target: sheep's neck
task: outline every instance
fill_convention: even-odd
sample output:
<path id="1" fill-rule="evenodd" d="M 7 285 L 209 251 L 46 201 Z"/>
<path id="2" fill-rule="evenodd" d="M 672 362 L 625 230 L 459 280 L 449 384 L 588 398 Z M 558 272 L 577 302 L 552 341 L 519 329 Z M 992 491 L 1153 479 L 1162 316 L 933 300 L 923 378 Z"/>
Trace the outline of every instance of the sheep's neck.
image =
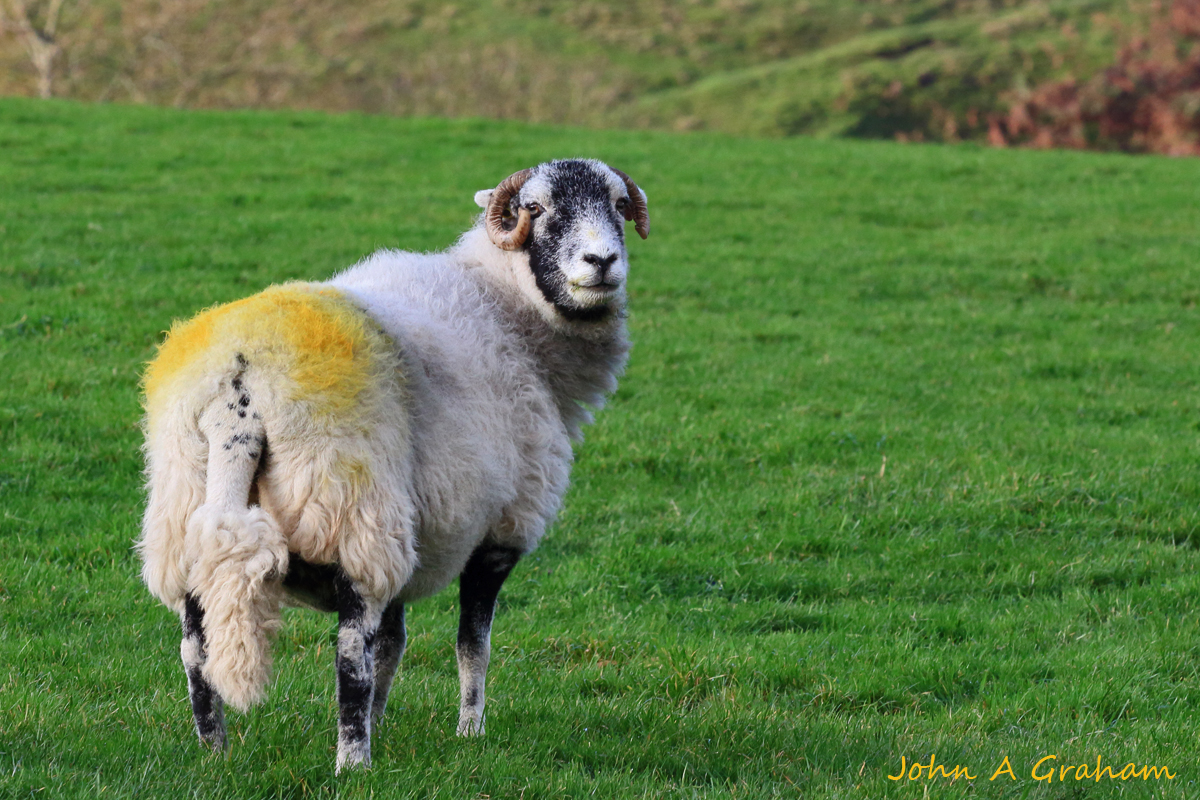
<path id="1" fill-rule="evenodd" d="M 546 383 L 568 432 L 573 440 L 581 439 L 581 428 L 592 421 L 594 411 L 599 410 L 617 387 L 617 379 L 623 372 L 630 346 L 626 331 L 623 309 L 608 320 L 595 323 L 572 323 L 568 325 L 554 325 L 516 294 L 506 294 L 499 303 L 503 311 L 505 324 Z"/>
<path id="2" fill-rule="evenodd" d="M 603 406 L 608 396 L 615 391 L 618 377 L 623 371 L 630 348 L 626 330 L 624 307 L 615 309 L 611 317 L 593 322 L 571 322 L 559 319 L 547 319 L 546 310 L 534 306 L 522 290 L 520 274 L 529 269 L 516 253 L 501 261 L 475 255 L 481 250 L 490 256 L 494 255 L 482 228 L 478 227 L 466 233 L 458 246 L 460 253 L 469 254 L 464 260 L 481 281 L 481 288 L 495 303 L 502 322 L 541 375 L 552 395 L 564 424 L 572 439 L 580 439 L 582 426 L 592 421 L 593 412 Z"/>
<path id="3" fill-rule="evenodd" d="M 525 313 L 525 338 L 530 344 L 530 351 L 541 369 L 554 398 L 567 429 L 573 439 L 580 438 L 582 426 L 592 421 L 592 412 L 601 408 L 617 387 L 617 379 L 623 371 L 630 347 L 623 316 L 600 324 L 606 326 L 603 335 L 578 336 L 552 327 L 537 313 Z"/>

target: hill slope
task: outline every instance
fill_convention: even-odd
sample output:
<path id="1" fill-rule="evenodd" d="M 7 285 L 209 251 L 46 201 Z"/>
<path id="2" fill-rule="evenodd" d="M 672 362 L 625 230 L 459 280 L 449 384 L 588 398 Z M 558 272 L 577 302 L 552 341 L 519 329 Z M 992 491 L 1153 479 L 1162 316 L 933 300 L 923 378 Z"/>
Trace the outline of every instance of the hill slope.
<path id="1" fill-rule="evenodd" d="M 1085 75 L 1113 54 L 1112 28 L 1095 22 L 1096 14 L 1126 13 L 1124 0 L 1049 0 L 1045 2 L 912 0 L 694 0 L 688 3 L 542 0 L 453 4 L 405 0 L 375 0 L 354 4 L 304 0 L 181 0 L 168 4 L 147 0 L 66 0 L 60 28 L 64 51 L 54 70 L 56 93 L 84 100 L 114 100 L 197 107 L 283 107 L 430 115 L 481 116 L 611 127 L 704 128 L 729 132 L 774 135 L 802 133 L 890 136 L 898 131 L 951 139 L 981 134 L 986 113 L 1003 104 L 1003 93 L 1068 71 Z M 0 93 L 33 93 L 37 79 L 17 36 L 0 36 Z M 947 109 L 957 121 L 955 131 L 944 130 Z"/>

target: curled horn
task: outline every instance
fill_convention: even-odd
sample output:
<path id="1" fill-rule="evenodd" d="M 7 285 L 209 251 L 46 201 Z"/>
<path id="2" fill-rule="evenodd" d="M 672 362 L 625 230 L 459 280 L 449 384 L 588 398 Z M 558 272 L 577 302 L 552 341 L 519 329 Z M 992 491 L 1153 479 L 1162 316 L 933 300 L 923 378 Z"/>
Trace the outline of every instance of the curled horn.
<path id="1" fill-rule="evenodd" d="M 625 173 L 620 170 L 609 167 L 624 181 L 633 206 L 627 208 L 624 214 L 626 221 L 636 220 L 635 227 L 638 234 L 645 240 L 648 236 L 650 221 L 644 195 L 634 181 Z"/>
<path id="2" fill-rule="evenodd" d="M 485 223 L 489 238 L 499 248 L 507 251 L 516 250 L 523 245 L 530 232 L 532 217 L 526 208 L 518 208 L 516 225 L 510 230 L 505 230 L 502 221 L 512 199 L 519 191 L 532 174 L 533 169 L 525 169 L 511 175 L 500 183 L 493 192 L 485 213 Z"/>

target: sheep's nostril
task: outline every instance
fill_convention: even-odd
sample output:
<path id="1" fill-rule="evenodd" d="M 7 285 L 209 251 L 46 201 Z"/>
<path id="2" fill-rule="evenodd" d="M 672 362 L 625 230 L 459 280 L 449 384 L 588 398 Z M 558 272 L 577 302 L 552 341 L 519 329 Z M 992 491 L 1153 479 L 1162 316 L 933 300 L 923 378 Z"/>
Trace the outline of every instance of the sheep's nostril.
<path id="1" fill-rule="evenodd" d="M 587 263 L 593 264 L 602 270 L 606 270 L 610 266 L 617 260 L 617 253 L 613 253 L 603 257 L 595 254 L 586 254 L 582 256 L 582 260 Z"/>

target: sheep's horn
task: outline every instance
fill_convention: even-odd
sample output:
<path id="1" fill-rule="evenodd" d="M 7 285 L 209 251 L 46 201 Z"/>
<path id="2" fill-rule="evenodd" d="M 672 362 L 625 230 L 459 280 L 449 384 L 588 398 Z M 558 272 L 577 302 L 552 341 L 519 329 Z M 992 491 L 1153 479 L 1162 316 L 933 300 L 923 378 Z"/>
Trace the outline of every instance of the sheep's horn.
<path id="1" fill-rule="evenodd" d="M 635 227 L 638 234 L 645 240 L 648 236 L 650 221 L 644 195 L 634 181 L 625 173 L 620 170 L 610 167 L 614 173 L 623 179 L 632 202 L 632 207 L 628 207 L 624 213 L 626 221 L 636 220 Z"/>
<path id="2" fill-rule="evenodd" d="M 528 209 L 522 208 L 517 209 L 517 220 L 515 225 L 510 231 L 504 228 L 502 220 L 513 196 L 517 194 L 534 171 L 526 168 L 511 175 L 502 181 L 493 192 L 485 214 L 485 223 L 490 240 L 498 247 L 507 251 L 516 250 L 523 245 L 530 232 L 532 217 Z"/>

